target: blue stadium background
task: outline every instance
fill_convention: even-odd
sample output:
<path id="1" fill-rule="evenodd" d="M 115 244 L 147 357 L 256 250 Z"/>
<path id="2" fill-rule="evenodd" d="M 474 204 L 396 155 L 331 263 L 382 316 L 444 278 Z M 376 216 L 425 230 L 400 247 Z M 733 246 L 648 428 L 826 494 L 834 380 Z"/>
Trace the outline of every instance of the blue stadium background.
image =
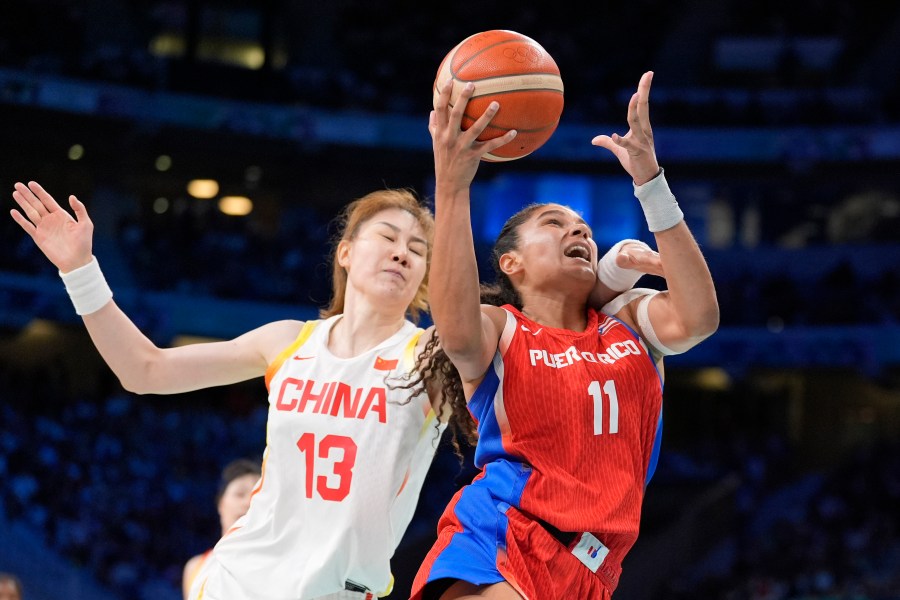
<path id="1" fill-rule="evenodd" d="M 816 599 L 886 600 L 900 598 L 900 15 L 900 5 L 830 0 L 779 2 L 688 0 L 504 5 L 491 1 L 434 6 L 413 2 L 194 0 L 20 0 L 0 8 L 0 187 L 11 192 L 14 181 L 38 180 L 60 199 L 73 192 L 86 202 L 96 224 L 95 251 L 124 310 L 160 345 L 227 338 L 274 318 L 311 318 L 328 297 L 329 220 L 345 203 L 377 187 L 409 186 L 428 199 L 433 179 L 427 120 L 434 74 L 442 56 L 463 37 L 484 29 L 514 29 L 538 39 L 558 61 L 566 86 L 566 106 L 556 135 L 534 155 L 512 163 L 482 165 L 474 192 L 476 235 L 483 255 L 504 216 L 529 200 L 558 200 L 580 208 L 605 244 L 626 237 L 648 238 L 622 169 L 588 141 L 598 133 L 624 132 L 624 107 L 642 72 L 653 69 L 652 114 L 658 155 L 713 271 L 722 312 L 722 328 L 701 346 L 667 362 L 664 439 L 659 469 L 648 491 L 640 539 L 626 562 L 617 600 Z M 53 269 L 8 217 L 0 225 L 0 568 L 24 579 L 27 599 L 178 599 L 183 561 L 212 545 L 219 531 L 213 500 L 219 469 L 234 457 L 260 457 L 265 439 L 265 393 L 262 381 L 176 396 L 136 397 L 124 392 L 89 343 Z M 443 447 L 433 466 L 416 516 L 394 561 L 397 598 L 404 598 L 448 497 L 474 474 Z M 224 215 L 217 207 L 222 196 L 249 197 L 254 209 L 245 216 Z M 187 182 L 214 178 L 220 191 L 205 201 L 188 195 Z"/>

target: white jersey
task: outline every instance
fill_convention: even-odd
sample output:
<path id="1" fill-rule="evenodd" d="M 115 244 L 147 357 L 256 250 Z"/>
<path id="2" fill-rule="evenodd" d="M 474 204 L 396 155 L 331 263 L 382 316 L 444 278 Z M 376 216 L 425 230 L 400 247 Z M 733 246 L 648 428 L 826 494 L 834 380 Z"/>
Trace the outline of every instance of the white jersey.
<path id="1" fill-rule="evenodd" d="M 423 330 L 408 321 L 398 332 L 362 355 L 345 359 L 334 356 L 327 349 L 328 334 L 340 315 L 321 321 L 307 321 L 295 342 L 269 367 L 266 377 L 270 404 L 262 476 L 253 494 L 249 510 L 215 546 L 211 565 L 195 585 L 190 597 L 217 600 L 307 600 L 343 591 L 348 581 L 381 595 L 389 592 L 393 582 L 389 562 L 413 515 L 421 488 L 445 425 L 435 428 L 436 416 L 424 391 L 408 402 L 409 390 L 388 387 L 404 382 L 399 378 L 414 368 L 415 346 Z"/>

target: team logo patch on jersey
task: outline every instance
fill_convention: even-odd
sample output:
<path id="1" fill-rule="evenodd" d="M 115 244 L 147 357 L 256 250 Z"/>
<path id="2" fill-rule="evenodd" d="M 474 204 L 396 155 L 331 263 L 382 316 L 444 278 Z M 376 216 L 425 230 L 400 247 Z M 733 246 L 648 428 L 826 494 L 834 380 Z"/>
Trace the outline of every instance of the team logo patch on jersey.
<path id="1" fill-rule="evenodd" d="M 377 356 L 373 367 L 375 370 L 389 371 L 397 367 L 398 363 L 398 359 L 393 359 L 387 360 Z"/>
<path id="2" fill-rule="evenodd" d="M 578 542 L 571 550 L 572 554 L 593 572 L 596 572 L 603 563 L 610 550 L 597 538 L 589 532 L 582 533 Z"/>
<path id="3" fill-rule="evenodd" d="M 620 321 L 610 316 L 606 316 L 604 320 L 598 324 L 598 331 L 602 334 L 606 333 L 613 328 L 619 325 Z"/>

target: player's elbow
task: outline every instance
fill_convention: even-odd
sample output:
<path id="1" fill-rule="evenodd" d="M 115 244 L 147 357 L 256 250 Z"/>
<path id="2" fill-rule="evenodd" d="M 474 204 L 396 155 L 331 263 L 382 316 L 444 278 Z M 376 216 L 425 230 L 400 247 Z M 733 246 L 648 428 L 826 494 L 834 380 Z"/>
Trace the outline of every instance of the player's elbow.
<path id="1" fill-rule="evenodd" d="M 684 322 L 684 327 L 687 337 L 698 340 L 706 339 L 716 332 L 720 323 L 720 311 L 717 302 L 714 301 L 693 314 Z"/>
<path id="2" fill-rule="evenodd" d="M 151 359 L 146 359 L 130 365 L 129 368 L 122 369 L 116 372 L 118 378 L 121 386 L 128 392 L 140 395 L 160 393 L 159 378 L 157 375 L 159 368 Z"/>
<path id="3" fill-rule="evenodd" d="M 119 379 L 120 384 L 123 389 L 128 392 L 139 395 L 143 395 L 153 393 L 149 386 L 142 379 L 124 376 L 120 376 Z"/>
<path id="4" fill-rule="evenodd" d="M 464 360 L 476 352 L 477 346 L 469 339 L 464 336 L 454 335 L 448 335 L 446 336 L 440 336 L 440 340 L 441 348 L 451 360 L 455 363 L 461 360 Z"/>
<path id="5" fill-rule="evenodd" d="M 450 336 L 450 340 L 441 339 L 441 348 L 463 381 L 470 380 L 478 376 L 482 375 L 490 362 L 490 357 L 486 356 L 485 350 L 471 340 L 456 336 Z"/>

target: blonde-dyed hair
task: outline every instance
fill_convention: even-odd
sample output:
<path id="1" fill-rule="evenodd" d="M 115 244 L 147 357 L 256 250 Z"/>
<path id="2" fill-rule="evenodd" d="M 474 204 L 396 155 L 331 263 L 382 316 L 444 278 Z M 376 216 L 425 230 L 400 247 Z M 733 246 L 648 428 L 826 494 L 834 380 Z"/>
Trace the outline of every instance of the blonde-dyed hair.
<path id="1" fill-rule="evenodd" d="M 332 297 L 328 306 L 320 311 L 320 318 L 326 318 L 343 313 L 347 283 L 347 272 L 337 261 L 337 249 L 340 242 L 344 240 L 352 241 L 363 224 L 381 211 L 395 208 L 407 211 L 415 218 L 424 232 L 427 243 L 426 272 L 414 298 L 408 308 L 409 317 L 417 324 L 422 311 L 427 311 L 428 272 L 430 265 L 434 226 L 433 215 L 429 208 L 423 204 L 412 190 L 401 188 L 375 191 L 353 201 L 344 208 L 337 219 L 338 229 L 333 245 L 330 258 L 332 266 Z"/>

